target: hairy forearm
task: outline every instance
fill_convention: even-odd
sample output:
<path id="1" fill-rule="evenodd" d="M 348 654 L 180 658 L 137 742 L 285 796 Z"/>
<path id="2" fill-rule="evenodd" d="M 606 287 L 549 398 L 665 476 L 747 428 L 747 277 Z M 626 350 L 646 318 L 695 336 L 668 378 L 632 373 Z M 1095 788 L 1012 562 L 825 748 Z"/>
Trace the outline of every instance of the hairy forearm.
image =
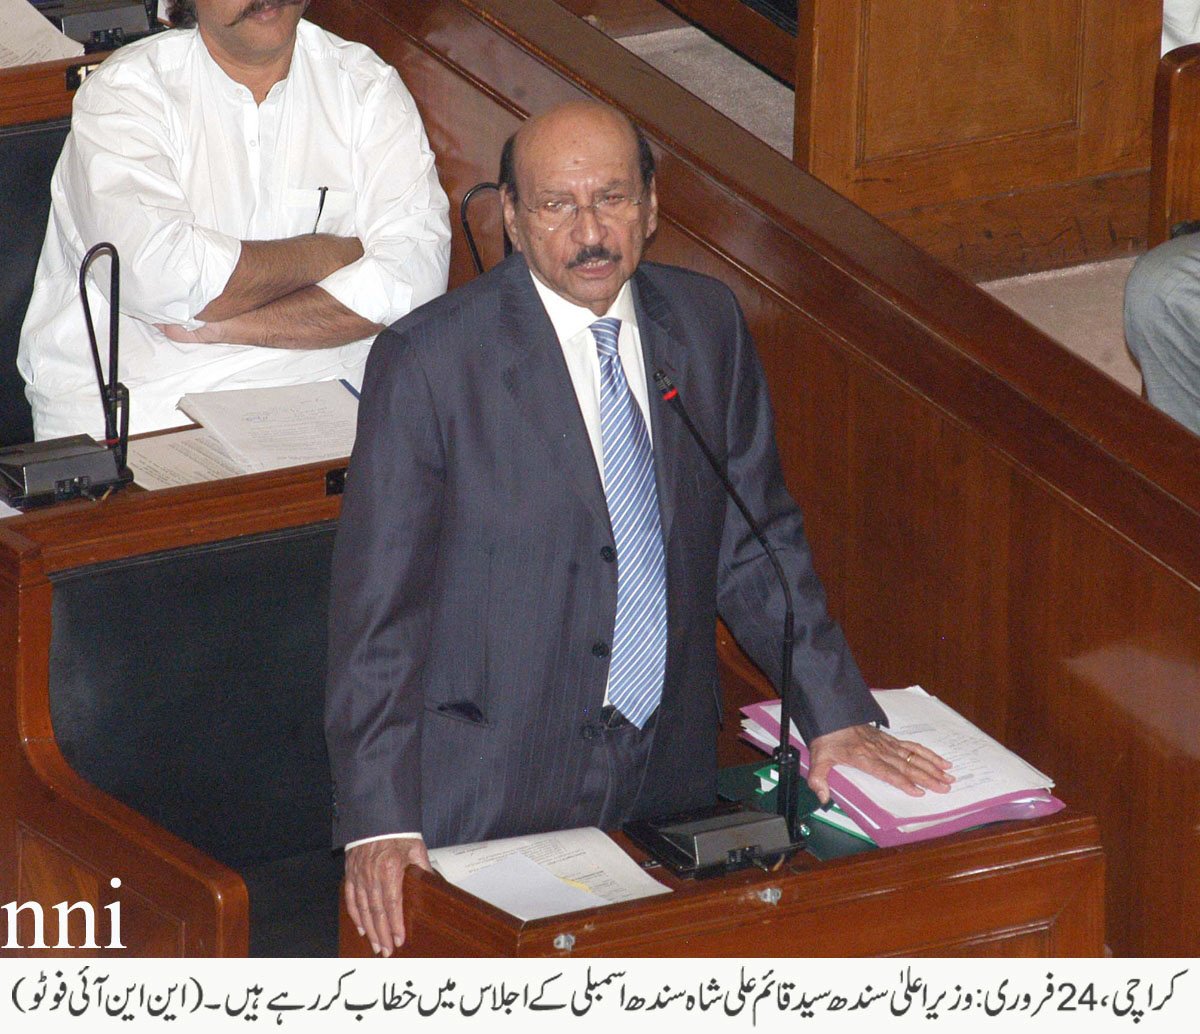
<path id="1" fill-rule="evenodd" d="M 221 294 L 212 300 L 195 317 L 210 323 L 225 321 L 254 311 L 316 284 L 335 271 L 357 260 L 363 253 L 362 243 L 356 238 L 321 234 L 311 234 L 273 241 L 244 241 L 237 264 Z"/>
<path id="2" fill-rule="evenodd" d="M 160 327 L 169 338 L 178 342 L 244 344 L 286 349 L 318 349 L 335 347 L 379 333 L 383 328 L 351 311 L 321 288 L 308 285 L 285 296 L 225 320 L 211 321 L 193 331 L 171 326 Z"/>

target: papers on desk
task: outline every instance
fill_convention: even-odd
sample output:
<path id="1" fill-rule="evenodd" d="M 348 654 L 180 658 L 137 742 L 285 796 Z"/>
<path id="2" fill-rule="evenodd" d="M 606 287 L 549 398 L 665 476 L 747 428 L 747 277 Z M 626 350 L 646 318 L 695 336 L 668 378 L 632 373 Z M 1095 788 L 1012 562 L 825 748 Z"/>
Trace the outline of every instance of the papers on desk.
<path id="1" fill-rule="evenodd" d="M 842 811 L 875 843 L 886 846 L 932 838 L 992 821 L 1048 815 L 1063 809 L 1063 804 L 1049 792 L 1054 780 L 1031 766 L 918 685 L 905 689 L 872 691 L 889 720 L 889 732 L 898 738 L 915 740 L 952 762 L 955 781 L 947 794 L 928 792 L 914 798 L 874 777 L 842 765 L 835 766 L 829 780 L 831 794 Z M 760 702 L 743 708 L 743 737 L 768 752 L 778 744 L 780 702 Z M 809 754 L 793 723 L 791 741 L 799 749 L 803 774 L 809 771 Z"/>
<path id="2" fill-rule="evenodd" d="M 669 888 L 650 877 L 600 829 L 589 827 L 436 849 L 429 852 L 431 864 L 448 882 L 526 921 L 669 892 Z"/>
<path id="3" fill-rule="evenodd" d="M 177 408 L 212 433 L 246 472 L 269 470 L 348 456 L 354 443 L 358 406 L 357 395 L 346 381 L 329 381 L 270 388 L 218 391 L 184 395 Z"/>
<path id="4" fill-rule="evenodd" d="M 178 407 L 203 427 L 130 440 L 128 462 L 137 484 L 150 490 L 347 457 L 354 443 L 358 408 L 357 393 L 344 381 L 323 381 L 309 384 L 271 388 L 219 391 L 186 395 Z"/>
<path id="5" fill-rule="evenodd" d="M 84 45 L 67 37 L 26 0 L 0 0 L 0 69 L 79 56 L 84 53 Z"/>

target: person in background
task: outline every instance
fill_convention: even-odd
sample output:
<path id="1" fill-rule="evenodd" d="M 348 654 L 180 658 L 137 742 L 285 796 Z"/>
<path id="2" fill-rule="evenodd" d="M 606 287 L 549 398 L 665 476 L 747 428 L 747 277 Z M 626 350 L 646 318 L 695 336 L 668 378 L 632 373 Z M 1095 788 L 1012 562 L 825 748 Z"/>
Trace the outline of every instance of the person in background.
<path id="1" fill-rule="evenodd" d="M 1126 342 L 1141 369 L 1147 400 L 1193 432 L 1200 435 L 1200 234 L 1183 235 L 1153 248 L 1139 259 L 1126 282 L 1124 310 Z M 1200 41 L 1200 0 L 1164 0 L 1162 54 L 1186 44 Z"/>
<path id="2" fill-rule="evenodd" d="M 175 405 L 184 393 L 343 378 L 358 386 L 372 339 L 385 325 L 446 289 L 449 253 L 448 205 L 414 101 L 394 70 L 363 45 L 343 41 L 302 19 L 307 0 L 174 0 L 169 12 L 174 29 L 121 48 L 83 83 L 74 101 L 71 130 L 52 180 L 52 210 L 17 356 L 39 439 L 101 431 L 103 413 L 78 297 L 77 275 L 86 250 L 101 241 L 114 244 L 120 257 L 120 378 L 130 390 L 132 433 L 186 423 Z M 96 261 L 87 289 L 99 334 L 107 325 L 108 259 Z"/>

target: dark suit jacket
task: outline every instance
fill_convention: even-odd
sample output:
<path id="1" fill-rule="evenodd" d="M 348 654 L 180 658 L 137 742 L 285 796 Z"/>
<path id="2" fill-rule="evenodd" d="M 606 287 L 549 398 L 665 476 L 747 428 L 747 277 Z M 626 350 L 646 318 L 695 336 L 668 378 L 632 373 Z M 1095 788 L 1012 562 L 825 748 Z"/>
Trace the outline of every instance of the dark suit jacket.
<path id="1" fill-rule="evenodd" d="M 575 803 L 591 751 L 602 749 L 594 733 L 606 681 L 616 602 L 616 564 L 605 558 L 613 542 L 600 476 L 556 335 L 519 253 L 464 287 L 423 306 L 380 335 L 369 359 L 333 566 L 327 730 L 335 784 L 335 844 L 380 834 L 420 829 L 432 847 L 594 823 Z M 795 671 L 812 719 L 808 736 L 884 717 L 871 700 L 837 625 L 829 618 L 796 507 L 783 486 L 763 374 L 738 305 L 727 287 L 688 270 L 642 263 L 632 282 L 649 384 L 657 367 L 671 376 L 705 436 L 779 551 L 796 599 Z M 715 742 L 720 712 L 714 637 L 718 610 L 749 654 L 777 681 L 783 604 L 771 567 L 678 417 L 651 389 L 651 419 L 667 564 L 669 636 L 665 683 L 639 817 L 711 803 L 715 797 Z"/>

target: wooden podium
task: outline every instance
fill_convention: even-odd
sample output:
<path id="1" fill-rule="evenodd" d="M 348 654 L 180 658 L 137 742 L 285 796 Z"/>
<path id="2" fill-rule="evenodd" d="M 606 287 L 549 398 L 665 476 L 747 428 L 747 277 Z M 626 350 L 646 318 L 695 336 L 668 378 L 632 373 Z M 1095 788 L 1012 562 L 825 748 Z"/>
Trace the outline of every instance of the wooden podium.
<path id="1" fill-rule="evenodd" d="M 871 851 L 822 863 L 803 852 L 775 872 L 748 870 L 709 880 L 679 880 L 660 868 L 652 871 L 673 893 L 525 923 L 426 872 L 410 868 L 405 876 L 405 908 L 409 937 L 398 955 L 447 957 L 620 956 L 630 957 L 931 956 L 1098 956 L 1104 952 L 1103 859 L 1095 820 L 1067 810 L 1050 818 L 1002 824 L 919 844 Z M 371 948 L 352 926 L 343 904 L 339 947 L 342 957 L 369 957 Z M 620 834 L 614 838 L 640 861 L 646 856 Z"/>

